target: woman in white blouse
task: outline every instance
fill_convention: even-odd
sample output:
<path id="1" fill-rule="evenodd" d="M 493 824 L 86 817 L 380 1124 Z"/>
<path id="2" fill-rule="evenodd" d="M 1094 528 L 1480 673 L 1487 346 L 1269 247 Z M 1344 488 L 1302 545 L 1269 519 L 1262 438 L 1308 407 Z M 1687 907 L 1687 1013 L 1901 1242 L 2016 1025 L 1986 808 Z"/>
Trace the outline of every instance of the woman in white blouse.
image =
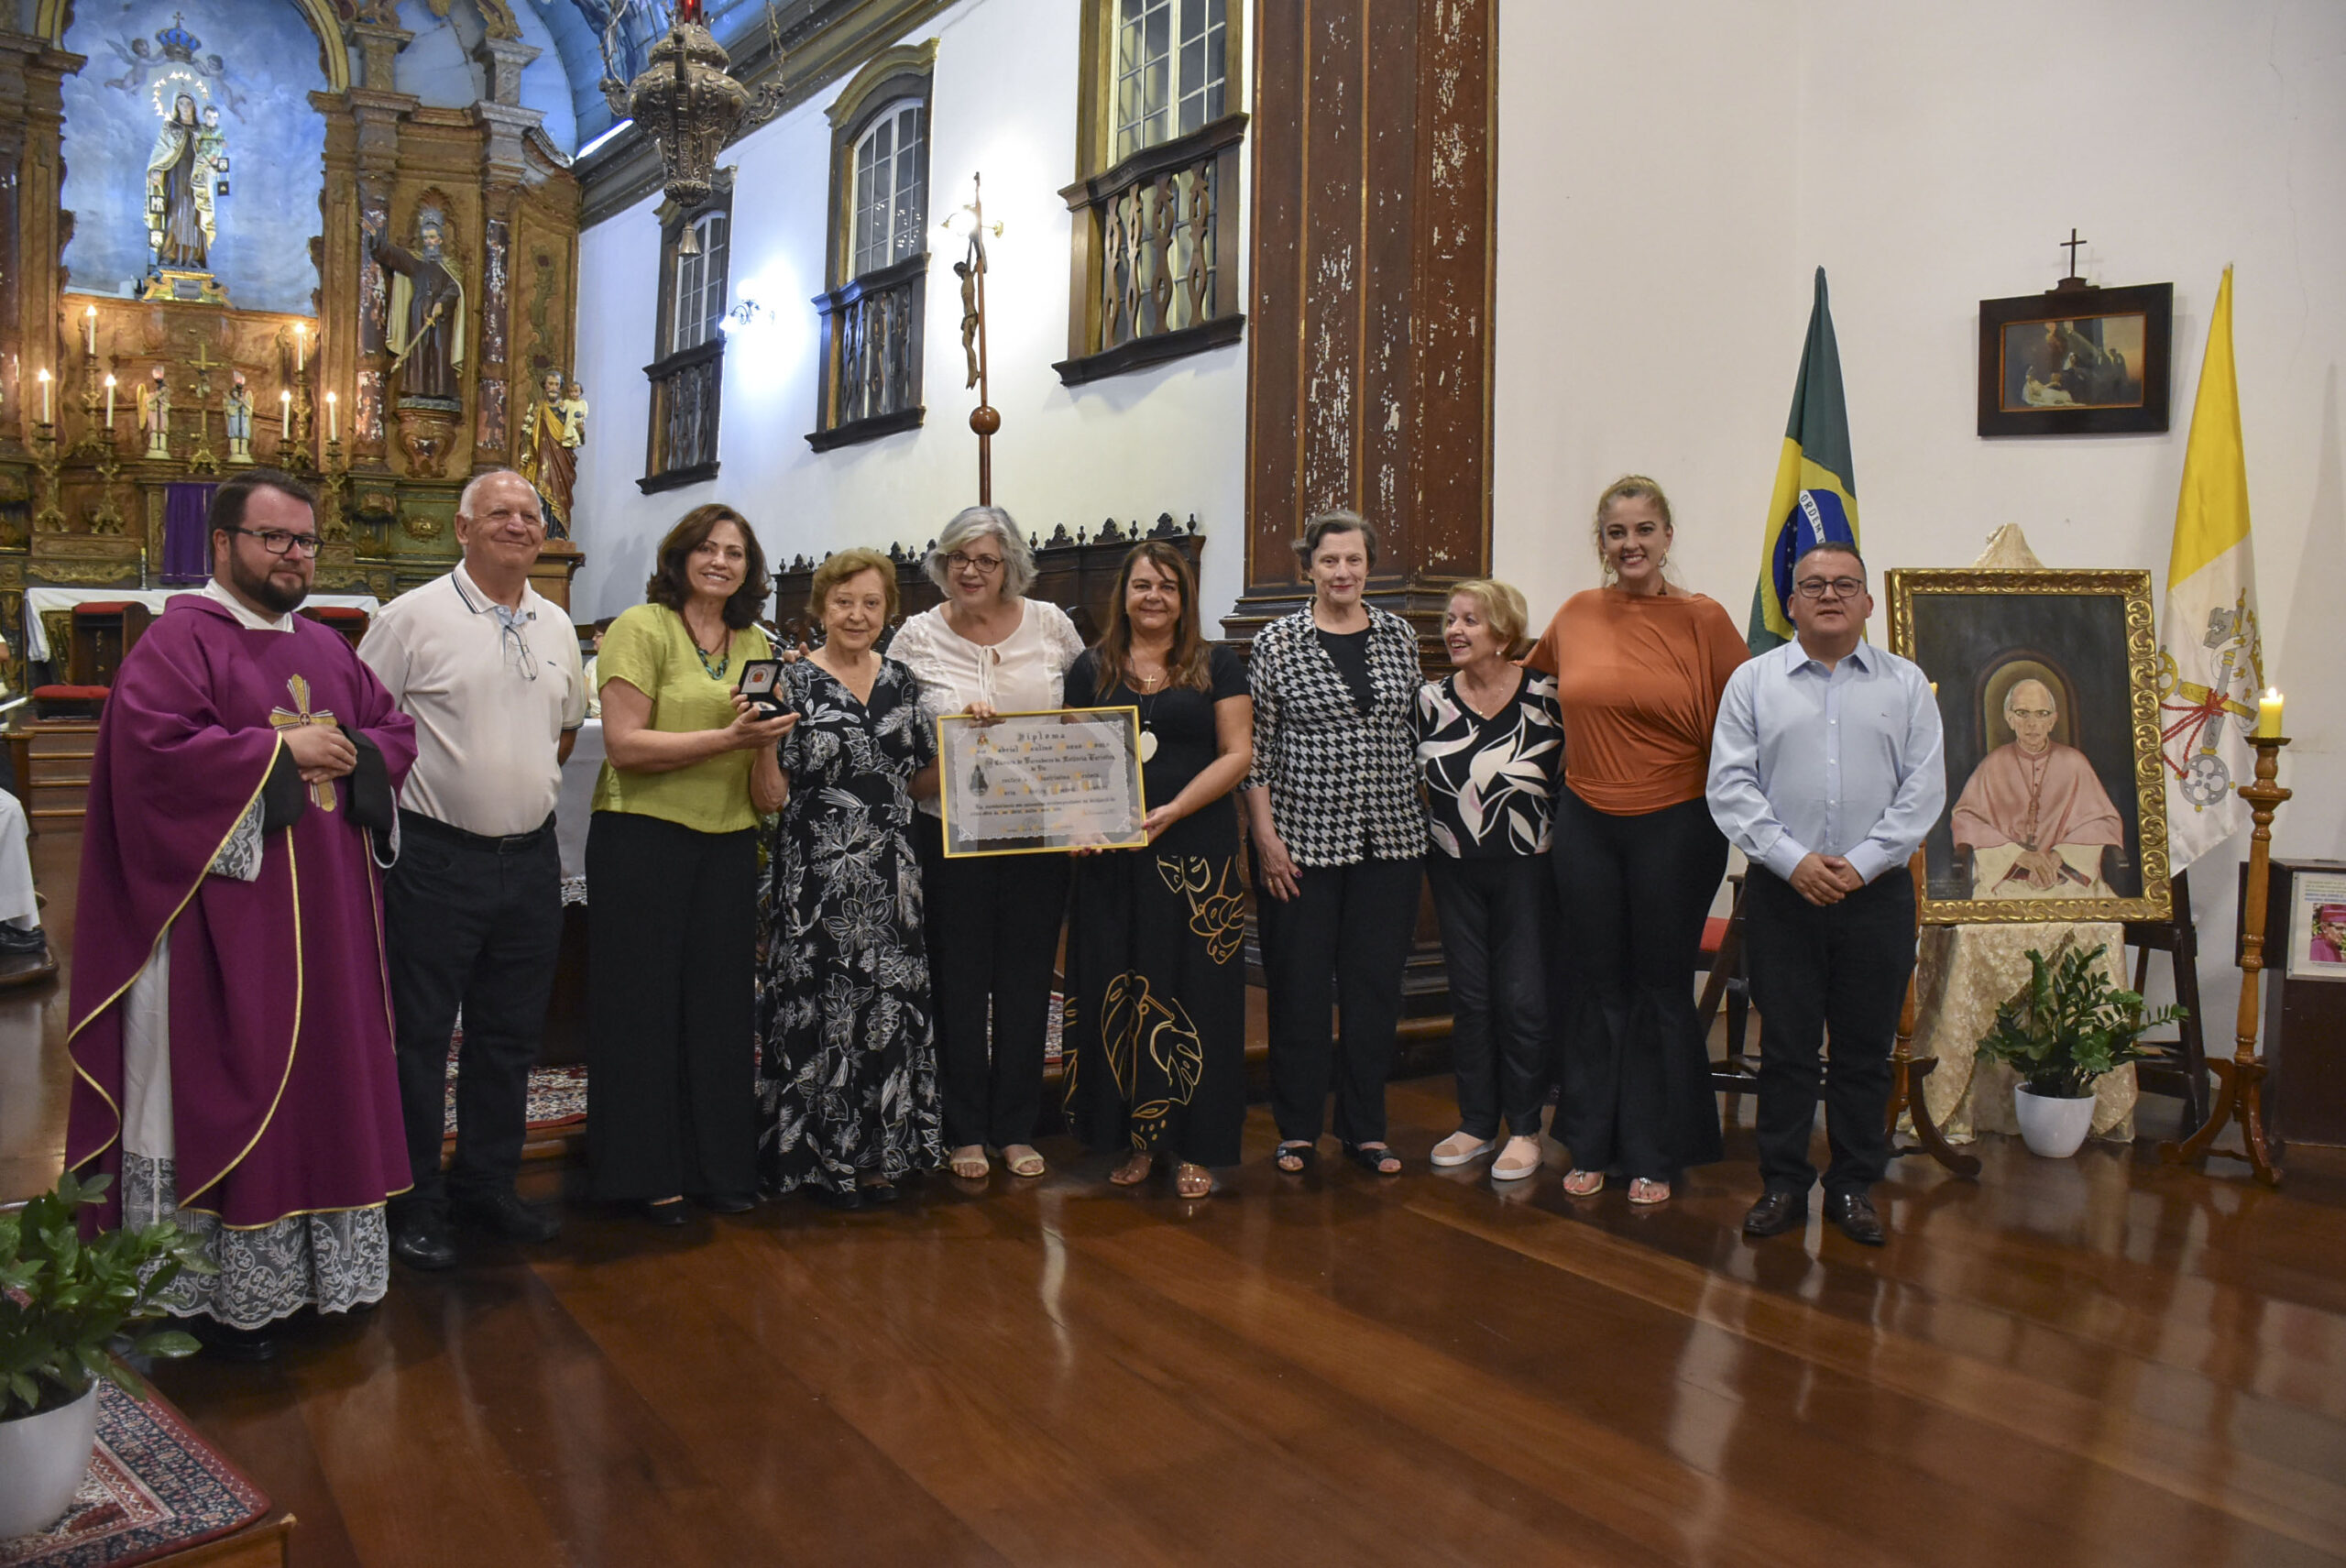
<path id="1" fill-rule="evenodd" d="M 1058 853 L 946 859 L 937 800 L 921 801 L 914 841 L 921 862 L 946 1134 L 954 1175 L 978 1180 L 988 1174 L 987 1147 L 997 1148 L 1013 1175 L 1038 1178 L 1047 1167 L 1032 1143 L 1042 1109 L 1044 1055 L 1051 982 L 1069 885 L 1069 861 Z M 1064 676 L 1084 647 L 1069 617 L 1053 604 L 1023 597 L 1036 577 L 1032 551 L 1016 523 L 1003 508 L 977 507 L 958 513 L 930 549 L 924 570 L 947 594 L 942 605 L 906 620 L 887 650 L 916 676 L 926 717 L 965 713 L 979 718 L 1062 707 Z"/>

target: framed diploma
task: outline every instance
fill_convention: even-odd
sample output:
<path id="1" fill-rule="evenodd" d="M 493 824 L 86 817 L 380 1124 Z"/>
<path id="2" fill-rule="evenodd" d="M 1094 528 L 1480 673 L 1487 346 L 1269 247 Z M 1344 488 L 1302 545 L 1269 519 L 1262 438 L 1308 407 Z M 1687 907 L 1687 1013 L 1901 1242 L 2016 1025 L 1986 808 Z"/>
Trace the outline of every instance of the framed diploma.
<path id="1" fill-rule="evenodd" d="M 1146 812 L 1138 745 L 1138 710 L 1126 707 L 1007 714 L 986 725 L 957 714 L 937 719 L 944 850 L 947 857 L 1062 851 L 1073 847 L 1128 848 L 1146 845 L 1143 824 Z"/>

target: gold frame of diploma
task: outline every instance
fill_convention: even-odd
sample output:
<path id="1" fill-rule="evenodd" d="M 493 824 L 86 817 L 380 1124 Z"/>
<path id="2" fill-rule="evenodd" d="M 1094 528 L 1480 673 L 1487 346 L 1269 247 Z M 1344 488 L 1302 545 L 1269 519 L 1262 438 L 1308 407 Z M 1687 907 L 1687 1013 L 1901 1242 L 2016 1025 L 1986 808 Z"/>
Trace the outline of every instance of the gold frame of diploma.
<path id="1" fill-rule="evenodd" d="M 2170 721 L 2156 638 L 2150 573 L 2140 570 L 1895 569 L 1885 574 L 1891 649 L 1918 663 L 1934 686 L 1946 739 L 1946 805 L 1924 839 L 1925 876 L 1919 917 L 1925 924 L 2165 921 L 2172 917 L 2163 726 Z M 2254 723 L 2253 696 L 2240 723 Z"/>
<path id="2" fill-rule="evenodd" d="M 948 857 L 1063 852 L 1075 848 L 1146 848 L 1146 800 L 1139 751 L 1139 714 L 1136 706 L 1009 713 L 983 725 L 963 714 L 936 718 L 944 853 Z"/>

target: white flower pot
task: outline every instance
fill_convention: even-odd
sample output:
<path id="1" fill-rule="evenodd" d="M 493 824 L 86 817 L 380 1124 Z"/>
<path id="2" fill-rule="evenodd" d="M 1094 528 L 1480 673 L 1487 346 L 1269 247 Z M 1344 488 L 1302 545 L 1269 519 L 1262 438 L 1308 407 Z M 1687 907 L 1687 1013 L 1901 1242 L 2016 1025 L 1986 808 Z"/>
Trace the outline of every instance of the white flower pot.
<path id="1" fill-rule="evenodd" d="M 46 1530 L 68 1511 L 89 1466 L 94 1444 L 98 1403 L 95 1382 L 78 1400 L 35 1415 L 0 1421 L 0 1541 Z"/>
<path id="2" fill-rule="evenodd" d="M 2089 1133 L 2097 1102 L 2092 1095 L 2071 1099 L 2041 1096 L 2032 1092 L 2023 1084 L 2014 1085 L 2015 1117 L 2026 1147 L 2038 1156 L 2062 1159 L 2073 1156 Z"/>

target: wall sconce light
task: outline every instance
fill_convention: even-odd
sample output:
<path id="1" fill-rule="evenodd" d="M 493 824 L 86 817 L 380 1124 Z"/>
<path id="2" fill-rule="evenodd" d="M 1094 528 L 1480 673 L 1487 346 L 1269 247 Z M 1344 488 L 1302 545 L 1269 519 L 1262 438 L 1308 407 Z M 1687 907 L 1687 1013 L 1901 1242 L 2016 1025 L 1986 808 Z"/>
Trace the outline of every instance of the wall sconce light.
<path id="1" fill-rule="evenodd" d="M 779 318 L 773 309 L 756 298 L 745 295 L 726 313 L 719 329 L 729 335 L 776 323 Z"/>

